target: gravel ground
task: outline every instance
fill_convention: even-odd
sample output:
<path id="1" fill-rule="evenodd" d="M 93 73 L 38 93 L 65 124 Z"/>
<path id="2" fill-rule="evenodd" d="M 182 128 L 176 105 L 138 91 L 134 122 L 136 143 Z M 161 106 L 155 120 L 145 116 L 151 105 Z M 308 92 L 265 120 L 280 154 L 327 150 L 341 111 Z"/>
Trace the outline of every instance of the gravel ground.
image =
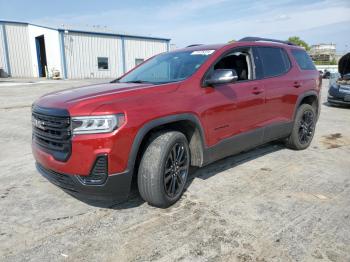
<path id="1" fill-rule="evenodd" d="M 225 159 L 195 171 L 183 198 L 175 205 L 167 209 L 159 209 L 148 206 L 136 194 L 126 202 L 108 209 L 90 206 L 73 198 L 45 180 L 36 172 L 30 147 L 31 133 L 30 107 L 32 102 L 42 94 L 64 88 L 97 82 L 92 80 L 72 81 L 43 81 L 30 84 L 30 80 L 12 80 L 8 82 L 0 81 L 0 168 L 0 261 L 199 261 L 350 261 L 350 109 L 330 107 L 324 102 L 313 143 L 308 150 L 298 152 L 289 150 L 276 143 L 263 146 L 249 152 Z M 327 90 L 325 80 L 322 99 L 325 100 Z"/>

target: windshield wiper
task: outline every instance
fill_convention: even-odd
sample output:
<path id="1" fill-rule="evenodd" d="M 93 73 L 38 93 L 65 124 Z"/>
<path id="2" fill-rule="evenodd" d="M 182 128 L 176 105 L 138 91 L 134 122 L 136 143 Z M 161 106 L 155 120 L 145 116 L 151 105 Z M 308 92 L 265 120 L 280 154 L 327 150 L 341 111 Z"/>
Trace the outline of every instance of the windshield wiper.
<path id="1" fill-rule="evenodd" d="M 127 81 L 124 83 L 153 83 L 149 81 L 138 80 L 134 80 L 132 81 Z"/>
<path id="2" fill-rule="evenodd" d="M 178 79 L 169 81 L 165 81 L 153 83 L 156 84 L 164 84 L 178 82 L 184 80 L 184 78 L 180 79 Z"/>

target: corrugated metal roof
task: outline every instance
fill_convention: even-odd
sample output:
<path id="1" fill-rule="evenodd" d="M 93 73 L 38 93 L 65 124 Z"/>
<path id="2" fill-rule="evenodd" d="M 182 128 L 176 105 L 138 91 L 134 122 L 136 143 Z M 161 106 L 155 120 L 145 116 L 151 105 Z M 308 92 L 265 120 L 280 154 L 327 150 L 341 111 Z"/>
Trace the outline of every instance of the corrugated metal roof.
<path id="1" fill-rule="evenodd" d="M 56 28 L 45 26 L 35 24 L 27 22 L 13 21 L 4 20 L 0 20 L 0 23 L 7 23 L 20 24 L 31 25 L 60 31 L 65 31 L 77 33 L 89 34 L 100 35 L 115 36 L 132 38 L 147 39 L 155 40 L 168 41 L 168 43 L 171 39 L 170 38 L 166 38 L 149 36 L 135 35 L 131 34 L 127 34 L 108 32 L 101 32 L 85 30 L 73 29 Z"/>

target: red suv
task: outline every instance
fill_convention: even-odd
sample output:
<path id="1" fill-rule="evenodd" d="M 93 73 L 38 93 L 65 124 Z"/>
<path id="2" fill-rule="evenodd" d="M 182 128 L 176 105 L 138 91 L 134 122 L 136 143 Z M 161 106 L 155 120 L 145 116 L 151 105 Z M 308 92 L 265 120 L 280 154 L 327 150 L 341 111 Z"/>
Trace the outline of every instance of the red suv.
<path id="1" fill-rule="evenodd" d="M 201 167 L 220 159 L 277 139 L 284 139 L 288 148 L 299 150 L 307 148 L 313 137 L 319 110 L 320 79 L 319 74 L 305 50 L 290 43 L 269 39 L 249 37 L 231 44 L 217 45 L 198 45 L 158 55 L 146 61 L 123 76 L 109 83 L 87 86 L 48 94 L 40 98 L 33 104 L 32 111 L 33 134 L 32 147 L 38 171 L 49 180 L 71 194 L 94 200 L 121 200 L 127 198 L 132 181 L 136 181 L 141 197 L 151 205 L 162 207 L 170 206 L 180 198 L 184 190 L 190 166 Z"/>

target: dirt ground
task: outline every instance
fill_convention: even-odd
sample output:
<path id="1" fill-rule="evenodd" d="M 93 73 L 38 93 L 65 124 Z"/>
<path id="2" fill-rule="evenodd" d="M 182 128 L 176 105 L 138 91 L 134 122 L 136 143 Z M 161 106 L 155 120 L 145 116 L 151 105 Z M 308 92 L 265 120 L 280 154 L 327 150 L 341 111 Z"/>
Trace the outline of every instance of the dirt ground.
<path id="1" fill-rule="evenodd" d="M 298 152 L 286 149 L 281 144 L 273 143 L 234 157 L 230 157 L 195 171 L 184 195 L 178 203 L 167 209 L 159 209 L 148 206 L 135 194 L 127 202 L 108 208 L 90 206 L 73 198 L 41 177 L 35 169 L 30 147 L 31 139 L 31 125 L 30 108 L 33 101 L 42 94 L 64 88 L 95 82 L 91 80 L 77 81 L 43 81 L 31 83 L 27 80 L 0 82 L 0 227 L 0 261 L 343 261 L 350 261 L 350 109 L 331 107 L 324 103 L 313 142 L 309 149 Z M 325 81 L 323 89 L 323 99 L 325 102 L 327 90 Z"/>

